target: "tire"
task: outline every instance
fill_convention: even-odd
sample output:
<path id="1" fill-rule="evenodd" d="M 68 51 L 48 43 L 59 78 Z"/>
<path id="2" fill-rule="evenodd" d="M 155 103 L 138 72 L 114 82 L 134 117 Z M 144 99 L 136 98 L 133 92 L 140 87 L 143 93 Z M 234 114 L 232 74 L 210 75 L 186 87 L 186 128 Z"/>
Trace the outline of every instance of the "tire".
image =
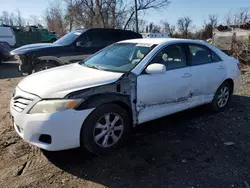
<path id="1" fill-rule="evenodd" d="M 212 109 L 214 112 L 218 112 L 222 111 L 226 108 L 227 108 L 229 102 L 230 102 L 232 94 L 233 93 L 232 88 L 228 82 L 226 81 L 218 88 L 214 96 L 212 103 L 211 102 Z"/>
<path id="2" fill-rule="evenodd" d="M 93 153 L 97 155 L 104 155 L 110 153 L 116 149 L 121 147 L 126 141 L 129 137 L 131 128 L 131 123 L 130 118 L 126 110 L 115 104 L 105 104 L 93 111 L 86 120 L 83 125 L 81 131 L 80 138 L 81 146 L 84 146 L 88 150 Z M 106 117 L 111 124 L 105 125 L 107 122 Z M 115 124 L 114 122 L 115 118 L 117 120 Z M 114 123 L 112 127 L 112 121 Z"/>
<path id="3" fill-rule="evenodd" d="M 52 68 L 59 66 L 52 62 L 43 62 L 45 63 L 41 62 L 43 63 L 39 63 L 36 65 L 35 66 L 33 69 L 32 73 L 34 73 L 38 72 Z"/>

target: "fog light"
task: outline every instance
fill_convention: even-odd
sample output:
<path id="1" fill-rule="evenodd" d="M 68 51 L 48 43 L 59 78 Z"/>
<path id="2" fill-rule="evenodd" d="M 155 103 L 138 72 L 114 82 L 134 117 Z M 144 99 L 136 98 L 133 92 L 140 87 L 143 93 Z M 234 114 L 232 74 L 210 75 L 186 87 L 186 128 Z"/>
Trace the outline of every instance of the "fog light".
<path id="1" fill-rule="evenodd" d="M 51 144 L 52 140 L 50 135 L 45 134 L 41 134 L 43 135 L 40 135 L 39 140 L 41 142 L 43 142 L 47 144 Z"/>

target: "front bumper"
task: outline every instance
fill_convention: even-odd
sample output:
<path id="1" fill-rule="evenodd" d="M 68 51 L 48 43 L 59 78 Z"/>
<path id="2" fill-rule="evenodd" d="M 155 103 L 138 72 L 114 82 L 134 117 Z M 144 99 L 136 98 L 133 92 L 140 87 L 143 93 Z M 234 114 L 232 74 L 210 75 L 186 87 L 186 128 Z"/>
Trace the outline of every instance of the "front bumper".
<path id="1" fill-rule="evenodd" d="M 2 52 L 2 56 L 4 61 L 7 61 L 13 59 L 13 56 L 8 52 Z"/>
<path id="2" fill-rule="evenodd" d="M 31 144 L 43 149 L 51 151 L 55 151 L 68 149 L 75 148 L 80 146 L 80 133 L 82 125 L 84 121 L 87 117 L 94 109 L 89 109 L 81 111 L 76 111 L 72 109 L 60 112 L 49 114 L 28 114 L 24 111 L 20 113 L 11 107 L 10 111 L 14 128 L 21 138 Z M 51 136 L 51 143 L 47 143 L 39 140 L 42 135 L 47 135 Z"/>
<path id="3" fill-rule="evenodd" d="M 32 71 L 32 64 L 27 57 L 28 56 L 22 55 L 14 55 L 16 56 L 16 60 L 17 60 L 19 64 L 18 71 L 22 73 L 26 73 L 30 74 Z"/>

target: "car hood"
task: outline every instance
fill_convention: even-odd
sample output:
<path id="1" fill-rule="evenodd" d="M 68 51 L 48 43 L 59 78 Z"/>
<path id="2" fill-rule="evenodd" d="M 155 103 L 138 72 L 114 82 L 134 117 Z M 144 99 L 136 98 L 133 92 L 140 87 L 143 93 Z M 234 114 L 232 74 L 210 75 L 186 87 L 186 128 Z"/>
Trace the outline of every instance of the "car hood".
<path id="1" fill-rule="evenodd" d="M 59 47 L 59 45 L 52 43 L 36 43 L 38 44 L 33 44 L 25 45 L 21 47 L 17 48 L 16 49 L 11 51 L 11 54 L 14 55 L 18 55 L 22 54 L 36 50 L 42 49 L 45 48 L 52 48 Z"/>
<path id="2" fill-rule="evenodd" d="M 77 63 L 50 69 L 33 74 L 23 79 L 18 85 L 19 88 L 24 91 L 37 95 L 42 98 L 63 98 L 68 94 L 74 91 L 85 89 L 106 84 L 112 83 L 118 80 L 124 73 L 119 73 L 113 72 L 94 69 L 83 66 Z"/>

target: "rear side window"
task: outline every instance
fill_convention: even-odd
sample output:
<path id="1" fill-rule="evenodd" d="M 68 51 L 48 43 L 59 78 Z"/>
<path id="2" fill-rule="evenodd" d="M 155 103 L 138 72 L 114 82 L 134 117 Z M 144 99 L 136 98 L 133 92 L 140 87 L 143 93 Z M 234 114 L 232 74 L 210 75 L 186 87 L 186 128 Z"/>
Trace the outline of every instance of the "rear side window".
<path id="1" fill-rule="evenodd" d="M 133 31 L 129 31 L 123 30 L 125 31 L 118 31 L 119 34 L 118 35 L 120 41 L 125 40 L 138 38 L 142 38 L 140 34 L 132 32 Z"/>
<path id="2" fill-rule="evenodd" d="M 188 55 L 188 60 L 191 65 L 201 65 L 211 63 L 217 62 L 221 61 L 221 58 L 214 52 L 205 46 L 193 44 L 189 44 L 188 47 L 189 48 Z"/>
<path id="3" fill-rule="evenodd" d="M 91 47 L 102 48 L 106 46 L 106 41 L 104 40 L 106 35 L 103 33 L 100 32 L 102 31 L 95 30 L 92 30 L 88 31 L 88 36 L 87 34 L 88 42 L 88 46 Z"/>
<path id="4" fill-rule="evenodd" d="M 215 52 L 211 51 L 211 54 L 212 62 L 219 62 L 223 60 L 215 53 Z"/>
<path id="5" fill-rule="evenodd" d="M 151 64 L 154 63 L 158 63 L 163 64 L 165 65 L 167 70 L 171 70 L 173 69 L 185 67 L 186 65 L 185 57 L 184 52 L 182 46 L 183 45 L 170 45 L 172 46 L 168 46 L 163 49 L 155 56 L 151 62 Z"/>

